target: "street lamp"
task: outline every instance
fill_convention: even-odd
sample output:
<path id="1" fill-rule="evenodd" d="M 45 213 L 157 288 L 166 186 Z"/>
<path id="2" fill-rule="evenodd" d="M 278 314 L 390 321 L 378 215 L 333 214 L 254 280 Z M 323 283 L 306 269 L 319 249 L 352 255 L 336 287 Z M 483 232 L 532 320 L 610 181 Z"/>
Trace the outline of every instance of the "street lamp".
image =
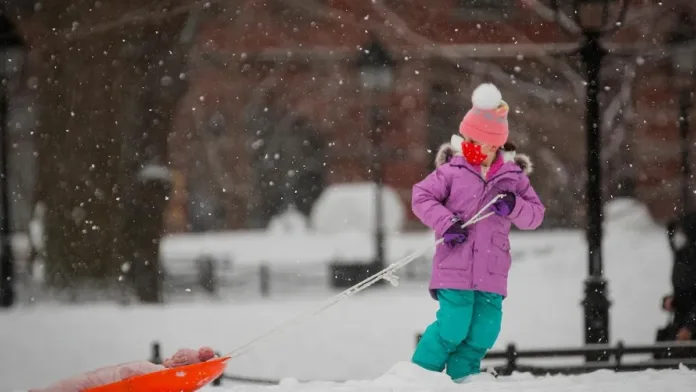
<path id="1" fill-rule="evenodd" d="M 607 344 L 609 339 L 609 311 L 610 303 L 607 297 L 607 282 L 603 275 L 602 246 L 602 193 L 600 152 L 601 148 L 601 117 L 599 106 L 600 71 L 603 59 L 607 54 L 600 41 L 604 34 L 611 33 L 620 27 L 623 22 L 628 6 L 628 1 L 608 0 L 573 0 L 571 12 L 575 22 L 582 31 L 583 41 L 579 49 L 579 54 L 583 63 L 586 77 L 586 163 L 588 176 L 586 189 L 587 215 L 586 236 L 588 244 L 588 276 L 585 281 L 585 296 L 583 302 L 585 325 L 585 344 Z M 606 353 L 586 356 L 587 361 L 605 361 L 609 359 Z M 558 16 L 559 10 L 558 0 L 552 0 L 552 7 Z M 620 8 L 616 9 L 620 2 Z"/>
<path id="2" fill-rule="evenodd" d="M 681 216 L 686 216 L 689 210 L 689 202 L 690 196 L 689 186 L 690 182 L 689 145 L 690 112 L 692 104 L 691 93 L 694 85 L 693 81 L 696 67 L 696 27 L 689 13 L 683 11 L 679 16 L 677 27 L 671 35 L 669 41 L 674 50 L 672 57 L 672 65 L 679 96 L 679 118 L 682 176 Z"/>
<path id="3" fill-rule="evenodd" d="M 18 85 L 15 76 L 22 71 L 24 59 L 24 42 L 18 34 L 14 25 L 3 10 L 0 13 L 0 155 L 2 159 L 0 166 L 0 175 L 1 209 L 2 219 L 0 223 L 1 246 L 0 273 L 0 308 L 10 308 L 15 302 L 14 279 L 14 268 L 9 200 L 8 162 L 9 158 L 8 122 L 9 92 Z"/>
<path id="4" fill-rule="evenodd" d="M 370 41 L 361 50 L 357 61 L 360 77 L 361 87 L 370 94 L 370 128 L 372 153 L 371 168 L 372 180 L 376 186 L 375 215 L 375 234 L 376 259 L 374 265 L 375 271 L 368 271 L 373 273 L 384 268 L 385 264 L 384 249 L 383 196 L 382 129 L 382 113 L 376 99 L 378 94 L 390 91 L 392 87 L 395 62 L 385 48 L 376 37 L 372 36 Z"/>

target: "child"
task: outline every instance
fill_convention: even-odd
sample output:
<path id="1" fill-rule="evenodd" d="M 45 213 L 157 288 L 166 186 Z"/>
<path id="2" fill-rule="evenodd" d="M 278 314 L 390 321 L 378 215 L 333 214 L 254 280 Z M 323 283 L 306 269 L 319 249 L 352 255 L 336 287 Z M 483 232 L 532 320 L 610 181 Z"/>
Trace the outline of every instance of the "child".
<path id="1" fill-rule="evenodd" d="M 413 187 L 412 205 L 415 215 L 445 241 L 435 251 L 429 291 L 439 304 L 436 320 L 425 330 L 411 361 L 426 369 L 438 372 L 444 371 L 456 382 L 464 381 L 468 376 L 478 373 L 486 351 L 494 346 L 501 328 L 503 299 L 507 296 L 507 279 L 511 263 L 509 233 L 512 223 L 520 229 L 533 230 L 541 224 L 545 210 L 527 176 L 533 170 L 528 156 L 515 155 L 515 147 L 508 142 L 508 106 L 502 99 L 500 91 L 493 84 L 481 84 L 472 95 L 473 107 L 464 117 L 459 127 L 460 135 L 453 135 L 450 144 L 443 145 L 435 158 L 437 169 Z M 460 227 L 498 194 L 506 195 L 491 207 L 494 215 L 465 228 Z"/>

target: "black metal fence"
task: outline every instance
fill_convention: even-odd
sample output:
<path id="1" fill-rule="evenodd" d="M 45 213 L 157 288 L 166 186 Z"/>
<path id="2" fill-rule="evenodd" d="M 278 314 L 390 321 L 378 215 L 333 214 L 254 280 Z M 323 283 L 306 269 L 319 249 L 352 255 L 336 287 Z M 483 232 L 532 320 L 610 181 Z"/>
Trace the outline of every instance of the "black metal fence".
<path id="1" fill-rule="evenodd" d="M 626 346 L 620 341 L 616 346 L 600 345 L 585 346 L 576 348 L 518 350 L 514 344 L 509 344 L 506 350 L 491 352 L 486 356 L 485 360 L 504 359 L 506 364 L 495 369 L 501 374 L 509 375 L 515 372 L 530 373 L 536 375 L 559 374 L 581 374 L 603 369 L 611 370 L 619 372 L 624 371 L 637 371 L 649 369 L 677 369 L 680 365 L 690 368 L 696 368 L 696 357 L 667 357 L 655 359 L 654 355 L 667 351 L 696 350 L 696 342 L 690 342 L 686 344 L 678 342 L 671 342 L 645 346 Z M 608 356 L 609 360 L 598 362 L 586 362 L 576 365 L 538 366 L 521 364 L 519 359 L 568 358 L 583 358 L 589 355 L 599 355 Z M 626 361 L 625 357 L 629 355 L 648 355 L 652 355 L 653 359 L 637 361 Z"/>
<path id="2" fill-rule="evenodd" d="M 535 349 L 519 350 L 514 343 L 508 345 L 506 349 L 501 351 L 489 351 L 483 361 L 505 360 L 504 365 L 493 366 L 497 373 L 503 375 L 509 375 L 515 372 L 530 373 L 534 375 L 565 374 L 581 374 L 603 369 L 617 371 L 637 371 L 651 369 L 675 369 L 682 365 L 688 368 L 696 368 L 696 341 L 683 342 L 679 341 L 662 342 L 649 345 L 627 346 L 620 340 L 615 346 L 609 345 L 589 345 L 573 348 Z M 563 364 L 550 366 L 546 365 L 535 365 L 519 363 L 524 359 L 584 359 L 589 355 L 593 356 L 600 355 L 609 359 L 605 361 L 585 362 L 575 365 Z M 626 356 L 650 355 L 651 359 L 626 361 Z M 416 343 L 421 338 L 419 333 L 416 337 Z"/>
<path id="3" fill-rule="evenodd" d="M 499 375 L 510 375 L 515 372 L 529 373 L 536 376 L 560 374 L 566 375 L 587 373 L 604 369 L 620 372 L 627 371 L 638 371 L 650 369 L 676 369 L 682 366 L 692 369 L 696 369 L 696 341 L 684 342 L 673 341 L 649 345 L 627 346 L 619 341 L 615 346 L 607 345 L 592 345 L 574 348 L 538 349 L 519 350 L 515 344 L 509 344 L 505 350 L 499 351 L 491 351 L 485 356 L 484 361 L 504 360 L 504 365 L 492 366 Z M 587 355 L 602 354 L 610 360 L 599 362 L 586 362 L 572 365 L 564 364 L 550 366 L 544 365 L 535 365 L 519 363 L 524 359 L 552 359 L 571 358 L 584 359 Z M 247 377 L 225 373 L 213 382 L 212 386 L 220 386 L 224 380 L 241 383 L 254 384 L 277 385 L 281 380 Z M 152 344 L 152 354 L 151 361 L 155 363 L 162 363 L 160 343 L 156 342 Z M 626 361 L 626 356 L 650 355 L 653 359 L 633 361 Z M 415 339 L 420 340 L 420 333 Z"/>

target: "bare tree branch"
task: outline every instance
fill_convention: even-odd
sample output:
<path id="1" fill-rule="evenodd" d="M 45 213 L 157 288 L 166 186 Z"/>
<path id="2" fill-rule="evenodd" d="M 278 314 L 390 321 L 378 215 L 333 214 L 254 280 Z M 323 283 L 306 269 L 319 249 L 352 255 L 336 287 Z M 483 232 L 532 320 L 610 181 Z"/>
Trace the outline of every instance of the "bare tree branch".
<path id="1" fill-rule="evenodd" d="M 539 16 L 545 20 L 556 24 L 567 33 L 573 36 L 581 33 L 580 27 L 570 18 L 566 15 L 556 12 L 538 0 L 521 0 L 521 2 L 524 7 L 533 11 Z"/>
<path id="2" fill-rule="evenodd" d="M 624 67 L 624 71 L 622 75 L 621 85 L 619 91 L 607 106 L 602 115 L 603 120 L 602 129 L 609 132 L 611 135 L 609 144 L 602 150 L 601 157 L 602 161 L 607 161 L 623 147 L 626 134 L 620 123 L 617 127 L 617 123 L 621 121 L 628 106 L 632 105 L 632 100 L 633 84 L 636 74 L 635 69 L 635 65 L 632 61 Z"/>
<path id="3" fill-rule="evenodd" d="M 414 32 L 401 17 L 387 7 L 382 0 L 372 0 L 373 6 L 385 20 L 387 25 L 392 25 L 400 36 L 406 38 L 411 42 L 433 52 L 433 53 L 456 63 L 461 67 L 469 69 L 475 72 L 483 68 L 494 78 L 504 83 L 511 83 L 511 74 L 504 71 L 501 67 L 489 62 L 482 66 L 478 62 L 474 62 L 462 59 L 456 54 L 450 52 L 447 47 L 435 44 L 432 40 Z M 515 77 L 514 83 L 524 88 L 537 98 L 546 103 L 553 102 L 560 100 L 568 100 L 571 98 L 563 92 L 551 90 L 537 84 L 528 83 Z M 579 82 L 578 77 L 575 82 Z M 547 56 L 541 56 L 542 59 Z"/>
<path id="4" fill-rule="evenodd" d="M 126 25 L 160 21 L 168 19 L 181 14 L 189 12 L 196 9 L 204 9 L 210 7 L 211 4 L 220 2 L 224 0 L 210 0 L 206 1 L 192 0 L 191 3 L 175 7 L 171 9 L 167 9 L 168 1 L 153 6 L 151 4 L 133 12 L 123 15 L 119 19 L 109 22 L 99 23 L 91 26 L 79 27 L 69 30 L 65 30 L 56 34 L 62 40 L 74 40 L 84 38 L 89 36 L 108 32 L 115 29 L 122 28 Z"/>

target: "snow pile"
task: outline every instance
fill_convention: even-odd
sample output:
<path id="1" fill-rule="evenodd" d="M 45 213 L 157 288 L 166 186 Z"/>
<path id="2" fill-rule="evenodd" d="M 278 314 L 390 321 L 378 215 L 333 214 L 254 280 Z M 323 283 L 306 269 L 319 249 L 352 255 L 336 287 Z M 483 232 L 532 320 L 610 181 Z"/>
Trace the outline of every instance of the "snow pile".
<path id="1" fill-rule="evenodd" d="M 355 230 L 370 232 L 374 232 L 376 226 L 375 221 L 376 187 L 374 183 L 364 183 L 344 183 L 332 185 L 323 192 L 313 206 L 310 218 L 313 229 L 322 233 L 331 233 Z M 382 191 L 384 232 L 399 232 L 402 228 L 406 219 L 406 211 L 402 201 L 397 192 L 392 188 L 385 185 Z"/>
<path id="2" fill-rule="evenodd" d="M 308 231 L 308 218 L 298 210 L 294 204 L 290 204 L 286 210 L 272 218 L 269 223 L 267 229 L 270 233 L 285 234 L 289 234 L 304 233 Z"/>
<path id="3" fill-rule="evenodd" d="M 685 368 L 677 370 L 648 371 L 629 373 L 617 373 L 609 371 L 600 371 L 580 376 L 560 376 L 534 377 L 528 374 L 515 374 L 509 377 L 493 378 L 489 375 L 483 374 L 472 377 L 470 381 L 460 384 L 455 384 L 444 374 L 428 372 L 408 362 L 400 362 L 379 378 L 369 381 L 351 381 L 343 383 L 319 382 L 300 383 L 292 379 L 283 380 L 278 386 L 265 387 L 251 386 L 240 386 L 224 389 L 231 392 L 268 392 L 272 391 L 293 392 L 412 392 L 421 391 L 438 392 L 459 391 L 492 392 L 641 392 L 667 391 L 672 392 L 692 391 L 696 382 L 696 373 Z M 201 391 L 205 392 L 220 391 L 220 388 L 207 387 Z"/>
<path id="4" fill-rule="evenodd" d="M 334 235 L 322 235 L 310 233 L 300 233 L 288 234 L 280 232 L 254 231 L 238 231 L 200 234 L 184 234 L 167 236 L 162 240 L 161 253 L 167 273 L 175 275 L 188 273 L 194 265 L 191 261 L 203 256 L 213 257 L 218 260 L 230 260 L 233 266 L 237 265 L 256 266 L 263 264 L 274 266 L 282 265 L 322 267 L 333 261 L 360 262 L 369 260 L 373 252 L 371 247 L 364 245 L 370 242 L 370 236 L 365 233 L 353 232 Z"/>
<path id="5" fill-rule="evenodd" d="M 653 230 L 659 227 L 657 223 L 652 218 L 646 205 L 635 199 L 627 198 L 617 198 L 605 204 L 604 213 L 606 225 L 617 230 L 627 230 L 638 231 Z"/>

